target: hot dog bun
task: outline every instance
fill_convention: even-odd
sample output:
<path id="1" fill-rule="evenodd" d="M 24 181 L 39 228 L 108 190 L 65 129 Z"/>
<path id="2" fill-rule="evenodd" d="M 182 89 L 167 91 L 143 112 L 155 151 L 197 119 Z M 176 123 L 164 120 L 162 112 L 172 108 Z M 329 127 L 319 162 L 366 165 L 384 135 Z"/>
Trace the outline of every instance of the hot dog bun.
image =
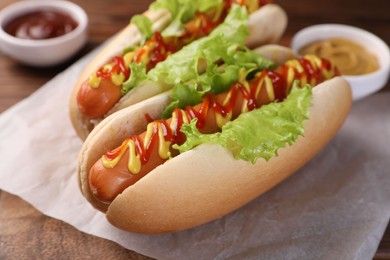
<path id="1" fill-rule="evenodd" d="M 83 82 L 95 71 L 107 61 L 111 57 L 121 52 L 126 46 L 138 44 L 141 40 L 140 34 L 136 26 L 131 23 L 118 33 L 96 56 L 81 73 L 73 89 L 70 100 L 69 108 L 70 118 L 76 132 L 84 140 L 94 126 L 93 122 L 92 122 L 79 111 L 77 103 L 77 94 Z M 159 31 L 165 27 L 170 20 L 171 14 L 165 10 L 160 9 L 155 11 L 149 10 L 143 14 L 153 22 L 153 31 Z"/>
<path id="2" fill-rule="evenodd" d="M 291 59 L 293 59 L 299 56 L 291 49 L 290 48 L 275 44 L 267 44 L 254 49 L 254 51 L 264 57 L 273 61 L 276 66 L 282 65 L 282 64 Z"/>
<path id="3" fill-rule="evenodd" d="M 261 159 L 255 164 L 234 159 L 230 152 L 216 144 L 203 144 L 168 161 L 155 169 L 135 184 L 129 187 L 121 194 L 115 198 L 111 204 L 105 204 L 95 199 L 91 193 L 88 183 L 88 175 L 90 167 L 108 148 L 118 146 L 123 138 L 132 134 L 141 132 L 145 127 L 144 113 L 148 113 L 152 118 L 157 117 L 168 101 L 168 94 L 164 93 L 125 109 L 105 119 L 91 134 L 87 139 L 80 153 L 79 164 L 79 176 L 81 191 L 94 207 L 106 212 L 108 221 L 119 228 L 133 232 L 144 233 L 169 233 L 193 227 L 214 220 L 239 208 L 273 187 L 296 171 L 306 163 L 331 140 L 343 123 L 347 116 L 351 105 L 351 91 L 348 83 L 342 77 L 336 77 L 318 85 L 313 90 L 313 105 L 310 111 L 309 119 L 305 122 L 304 137 L 298 138 L 297 142 L 278 151 L 278 156 L 266 161 Z"/>
<path id="4" fill-rule="evenodd" d="M 246 40 L 246 45 L 251 48 L 257 47 L 264 44 L 277 43 L 280 39 L 284 32 L 287 26 L 288 20 L 287 15 L 283 9 L 279 5 L 273 4 L 268 4 L 266 5 L 250 15 L 248 23 L 248 27 L 250 32 L 249 36 Z"/>
<path id="5" fill-rule="evenodd" d="M 121 52 L 123 48 L 131 44 L 137 44 L 140 40 L 140 36 L 137 29 L 134 25 L 130 24 L 116 36 L 112 40 L 89 64 L 81 74 L 75 86 L 70 98 L 69 111 L 71 120 L 75 130 L 79 137 L 84 140 L 93 128 L 105 117 L 124 108 L 165 91 L 166 90 L 157 84 L 147 83 L 140 89 L 135 88 L 122 97 L 118 103 L 103 117 L 95 119 L 90 119 L 85 116 L 79 111 L 77 103 L 77 94 L 83 82 L 95 71 L 105 63 L 108 59 L 116 54 Z M 248 26 L 250 31 L 250 35 L 246 41 L 247 45 L 251 47 L 259 46 L 266 43 L 274 43 L 278 41 L 286 29 L 287 23 L 287 16 L 284 10 L 280 6 L 273 4 L 268 4 L 252 13 L 249 17 Z M 150 11 L 145 12 L 145 15 L 149 17 L 153 22 L 153 29 L 157 31 L 165 27 L 170 19 L 170 14 L 160 9 L 158 12 Z"/>
<path id="6" fill-rule="evenodd" d="M 106 150 L 119 145 L 123 139 L 130 135 L 142 132 L 146 128 L 147 122 L 145 119 L 146 112 L 151 118 L 157 118 L 160 116 L 161 112 L 169 102 L 169 93 L 165 92 L 156 96 L 119 111 L 103 120 L 90 134 L 85 141 L 79 154 L 78 165 L 79 181 L 79 185 L 83 194 L 90 203 L 96 208 L 102 211 L 106 211 L 109 204 L 105 204 L 95 199 L 91 192 L 88 181 L 88 177 L 89 171 L 92 166 L 101 156 Z"/>

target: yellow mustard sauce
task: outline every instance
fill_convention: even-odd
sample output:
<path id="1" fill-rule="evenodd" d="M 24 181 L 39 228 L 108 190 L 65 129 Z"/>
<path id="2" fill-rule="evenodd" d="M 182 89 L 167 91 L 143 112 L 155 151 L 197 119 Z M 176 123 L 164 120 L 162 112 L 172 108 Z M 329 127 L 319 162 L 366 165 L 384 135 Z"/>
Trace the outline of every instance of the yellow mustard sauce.
<path id="1" fill-rule="evenodd" d="M 371 53 L 361 45 L 349 40 L 341 38 L 329 38 L 331 39 L 316 42 L 309 44 L 298 51 L 301 55 L 310 54 L 314 54 L 320 57 L 329 59 L 332 63 L 336 65 L 340 71 L 341 75 L 360 75 L 370 73 L 376 71 L 379 67 L 377 58 Z"/>
<path id="2" fill-rule="evenodd" d="M 166 141 L 164 137 L 164 132 L 162 128 L 162 124 L 160 122 L 158 125 L 158 133 L 159 139 L 158 137 L 159 146 L 158 153 L 161 159 L 167 159 L 171 156 L 170 149 L 171 142 L 170 141 Z"/>
<path id="3" fill-rule="evenodd" d="M 140 172 L 141 168 L 141 160 L 139 155 L 137 155 L 136 150 L 135 142 L 134 141 L 130 139 L 128 142 L 129 153 L 128 168 L 128 169 L 131 173 L 136 174 Z"/>
<path id="4" fill-rule="evenodd" d="M 286 62 L 285 66 L 279 68 L 278 75 L 286 77 L 286 81 L 277 80 L 273 83 L 273 74 L 265 71 L 259 72 L 254 76 L 260 80 L 250 83 L 242 76 L 236 86 L 231 88 L 223 99 L 222 104 L 215 107 L 205 100 L 203 101 L 206 107 L 212 106 L 215 111 L 216 124 L 219 129 L 233 119 L 234 100 L 233 107 L 228 106 L 243 89 L 249 94 L 243 96 L 241 110 L 238 114 L 254 109 L 254 107 L 249 107 L 249 100 L 259 100 L 259 96 L 263 93 L 267 94 L 268 102 L 274 102 L 276 99 L 281 100 L 275 89 L 282 88 L 290 89 L 295 80 L 300 80 L 301 87 L 309 81 L 313 84 L 313 86 L 324 80 L 329 79 L 327 75 L 336 75 L 337 71 L 328 61 L 312 56 L 306 55 L 303 59 Z M 105 155 L 102 156 L 102 165 L 107 168 L 112 168 L 117 165 L 127 149 L 129 149 L 129 155 L 127 167 L 130 173 L 135 174 L 141 172 L 143 156 L 148 153 L 148 149 L 154 149 L 149 146 L 154 141 L 158 141 L 158 156 L 162 159 L 166 160 L 172 157 L 170 149 L 172 143 L 172 139 L 164 137 L 169 136 L 177 136 L 181 123 L 179 122 L 190 123 L 190 115 L 184 109 L 175 109 L 172 114 L 172 118 L 169 126 L 161 120 L 152 122 L 147 125 L 146 132 L 142 141 L 140 141 L 140 151 L 136 151 L 138 143 L 131 138 L 125 140 L 115 153 L 112 160 Z M 207 116 L 199 114 L 199 121 L 205 121 Z M 273 84 L 280 84 L 276 86 Z M 216 102 L 215 100 L 209 102 Z M 225 111 L 225 113 L 220 112 Z"/>
<path id="5" fill-rule="evenodd" d="M 133 51 L 129 51 L 131 52 L 127 52 L 123 57 L 124 61 L 126 67 L 129 67 L 131 63 L 132 63 L 135 56 L 135 52 Z"/>
<path id="6" fill-rule="evenodd" d="M 121 150 L 120 154 L 116 158 L 112 160 L 108 158 L 104 155 L 103 155 L 101 159 L 102 161 L 102 165 L 106 168 L 113 168 L 117 165 L 119 161 L 122 157 L 126 150 L 127 149 L 121 149 Z"/>
<path id="7" fill-rule="evenodd" d="M 227 123 L 231 121 L 232 113 L 231 111 L 227 113 L 226 116 L 221 115 L 223 114 L 215 113 L 216 121 L 216 123 L 219 128 L 223 128 L 221 127 L 223 126 Z"/>
<path id="8" fill-rule="evenodd" d="M 125 80 L 126 79 L 124 74 L 122 73 L 116 74 L 118 73 L 113 73 L 111 77 L 111 80 L 113 84 L 117 86 L 121 86 L 122 84 Z"/>
<path id="9" fill-rule="evenodd" d="M 259 1 L 249 0 L 251 1 L 247 1 L 248 9 L 248 13 L 252 13 L 258 9 L 259 9 L 260 5 L 259 7 Z"/>
<path id="10" fill-rule="evenodd" d="M 150 56 L 148 55 L 151 50 L 155 47 L 156 43 L 157 42 L 152 42 L 151 44 L 147 44 L 143 47 L 144 51 L 143 55 L 141 57 L 141 62 L 146 65 L 147 64 L 148 64 L 150 60 Z"/>
<path id="11" fill-rule="evenodd" d="M 221 129 L 223 125 L 224 125 L 230 121 L 231 121 L 232 115 L 232 111 L 230 111 L 224 116 L 219 113 L 215 113 L 216 122 L 217 126 Z M 225 106 L 229 103 L 230 103 L 231 97 L 231 92 L 229 91 L 224 100 L 222 104 Z"/>
<path id="12" fill-rule="evenodd" d="M 127 169 L 133 174 L 138 174 L 141 170 L 142 164 L 141 159 L 141 155 L 137 151 L 135 141 L 131 139 L 128 139 L 126 144 L 120 151 L 119 155 L 114 159 L 110 159 L 103 155 L 102 158 L 102 165 L 107 168 L 113 168 L 117 165 L 127 149 L 129 150 Z M 145 151 L 149 145 L 151 141 L 152 137 L 157 130 L 158 138 L 158 152 L 159 156 L 163 159 L 167 159 L 171 157 L 170 148 L 171 142 L 164 139 L 164 132 L 163 125 L 159 122 L 152 122 L 147 125 L 147 130 L 143 142 L 143 150 Z"/>
<path id="13" fill-rule="evenodd" d="M 90 77 L 88 83 L 88 85 L 92 88 L 98 88 L 100 84 L 102 79 L 101 78 L 96 76 L 96 73 L 93 73 Z"/>
<path id="14" fill-rule="evenodd" d="M 268 77 L 267 76 L 264 80 L 267 94 L 270 100 L 275 100 L 274 86 L 273 85 L 272 80 Z"/>
<path id="15" fill-rule="evenodd" d="M 177 129 L 178 129 L 179 121 L 179 116 L 183 121 L 185 123 L 189 123 L 190 121 L 190 120 L 187 114 L 184 110 L 180 109 L 176 109 L 172 114 L 172 119 L 169 127 L 174 131 Z M 174 135 L 176 135 L 179 133 L 174 132 Z M 180 113 L 180 115 L 177 114 Z"/>

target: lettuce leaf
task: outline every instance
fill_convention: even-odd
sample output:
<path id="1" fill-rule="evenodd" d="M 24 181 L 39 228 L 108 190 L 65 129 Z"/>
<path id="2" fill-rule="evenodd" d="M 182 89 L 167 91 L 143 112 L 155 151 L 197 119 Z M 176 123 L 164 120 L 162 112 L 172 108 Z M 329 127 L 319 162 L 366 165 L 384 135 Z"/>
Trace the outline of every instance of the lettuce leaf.
<path id="1" fill-rule="evenodd" d="M 185 84 L 184 83 L 180 83 L 175 86 L 175 91 L 171 92 L 171 103 L 166 107 L 162 113 L 162 118 L 169 118 L 172 114 L 173 110 L 178 107 L 181 108 L 189 105 L 192 106 L 202 102 L 202 98 L 204 94 L 208 92 L 208 89 L 200 90 L 197 82 L 193 81 Z"/>
<path id="2" fill-rule="evenodd" d="M 185 23 L 192 19 L 195 15 L 197 11 L 204 12 L 212 8 L 222 4 L 222 0 L 200 0 L 196 1 L 186 0 L 158 0 L 151 4 L 151 10 L 162 9 L 166 9 L 171 13 L 172 17 L 172 22 L 162 32 L 162 36 L 177 36 L 183 31 Z"/>
<path id="3" fill-rule="evenodd" d="M 152 21 L 147 17 L 143 15 L 136 15 L 132 17 L 131 22 L 132 23 L 136 25 L 141 35 L 141 45 L 143 45 L 148 39 L 152 37 L 153 33 L 152 26 Z"/>
<path id="4" fill-rule="evenodd" d="M 130 76 L 128 80 L 122 84 L 122 88 L 121 90 L 123 96 L 133 88 L 138 85 L 143 81 L 147 79 L 147 77 L 146 68 L 144 63 L 137 63 L 133 62 L 129 65 L 131 73 Z"/>
<path id="5" fill-rule="evenodd" d="M 194 105 L 200 102 L 203 95 L 207 93 L 211 93 L 218 94 L 229 89 L 232 83 L 237 82 L 241 74 L 247 75 L 251 72 L 272 67 L 273 63 L 250 50 L 228 42 L 224 41 L 222 35 L 214 36 L 219 39 L 213 42 L 215 45 L 215 51 L 210 45 L 208 50 L 212 50 L 208 56 L 200 56 L 203 58 L 202 62 L 210 62 L 214 60 L 208 60 L 204 57 L 210 57 L 216 55 L 214 63 L 208 65 L 204 73 L 199 73 L 195 67 L 198 64 L 193 64 L 194 68 L 191 70 L 186 70 L 184 65 L 177 69 L 172 69 L 170 76 L 175 75 L 174 80 L 179 80 L 179 82 L 172 81 L 167 83 L 175 85 L 171 91 L 171 98 L 172 102 L 165 108 L 162 114 L 163 118 L 169 118 L 174 108 L 183 108 L 188 105 Z M 216 61 L 223 62 L 222 66 L 215 63 Z M 180 72 L 177 74 L 174 72 Z M 190 78 L 184 78 L 188 76 Z"/>
<path id="6" fill-rule="evenodd" d="M 222 59 L 227 58 L 227 50 L 232 44 L 236 46 L 236 44 L 231 42 L 226 41 L 222 35 L 218 35 L 213 37 L 206 37 L 196 41 L 191 44 L 186 46 L 178 52 L 169 56 L 165 61 L 160 63 L 153 69 L 149 72 L 148 76 L 151 80 L 163 82 L 174 85 L 179 83 L 188 81 L 192 79 L 197 79 L 199 75 L 203 73 L 204 69 L 198 69 L 201 67 L 206 67 Z"/>
<path id="7" fill-rule="evenodd" d="M 174 85 L 192 80 L 198 81 L 199 76 L 205 71 L 198 69 L 199 62 L 212 66 L 216 61 L 223 61 L 229 64 L 233 64 L 241 60 L 234 54 L 239 46 L 243 44 L 248 33 L 247 26 L 247 21 L 248 17 L 246 9 L 237 5 L 233 5 L 229 14 L 225 20 L 229 21 L 229 30 L 235 32 L 233 37 L 225 36 L 222 31 L 202 38 L 189 44 L 176 53 L 169 55 L 167 59 L 157 64 L 155 68 L 149 71 L 147 76 L 150 81 L 161 82 L 166 85 Z M 134 83 L 144 79 L 144 74 L 132 73 L 133 80 L 128 80 L 122 89 L 122 93 L 127 93 L 127 91 L 135 87 Z M 267 63 L 265 59 L 261 59 L 258 55 L 251 52 L 248 56 L 252 56 L 251 59 L 267 67 L 270 62 Z M 219 25 L 227 28 L 223 23 Z M 161 4 L 166 1 L 157 1 Z M 139 75 L 142 79 L 136 79 Z"/>
<path id="8" fill-rule="evenodd" d="M 150 8 L 153 10 L 161 9 L 165 9 L 170 12 L 172 17 L 171 21 L 167 27 L 162 31 L 162 36 L 178 36 L 183 31 L 185 23 L 194 18 L 197 11 L 201 12 L 205 12 L 210 9 L 221 5 L 223 0 L 200 0 L 196 1 L 186 0 L 157 0 L 151 4 Z M 142 37 L 141 44 L 142 46 L 153 34 L 153 24 L 151 20 L 147 17 L 143 15 L 134 15 L 131 19 L 131 23 L 135 24 L 140 32 Z M 133 49 L 135 46 L 129 46 L 129 49 Z"/>
<path id="9" fill-rule="evenodd" d="M 249 15 L 246 7 L 235 4 L 233 4 L 228 14 L 223 23 L 222 23 L 213 30 L 210 35 L 212 36 L 220 34 L 223 34 L 229 41 L 233 41 L 242 44 L 244 44 L 246 38 L 249 34 L 249 31 L 247 23 L 249 18 Z M 237 33 L 238 30 L 241 33 Z"/>
<path id="10" fill-rule="evenodd" d="M 225 20 L 233 20 L 229 25 L 229 30 L 234 32 L 234 37 L 230 38 L 230 35 L 225 35 L 221 32 L 212 34 L 195 41 L 186 46 L 178 52 L 169 56 L 165 61 L 158 64 L 154 69 L 149 72 L 149 78 L 154 81 L 163 81 L 168 84 L 176 84 L 180 82 L 184 82 L 191 79 L 195 79 L 199 75 L 198 70 L 198 64 L 201 59 L 205 64 L 210 65 L 221 59 L 225 60 L 230 60 L 232 62 L 234 58 L 228 55 L 232 54 L 228 52 L 229 48 L 233 50 L 239 45 L 243 45 L 248 34 L 247 23 L 248 15 L 246 9 L 234 4 L 228 16 Z M 220 25 L 225 27 L 225 22 Z M 219 27 L 216 27 L 217 32 Z"/>
<path id="11" fill-rule="evenodd" d="M 272 67 L 273 63 L 247 48 L 243 44 L 248 33 L 247 24 L 248 15 L 245 7 L 237 5 L 233 5 L 224 23 L 217 27 L 212 34 L 191 43 L 178 52 L 168 56 L 166 60 L 157 64 L 155 68 L 149 71 L 146 77 L 144 71 L 137 67 L 138 71 L 132 71 L 131 78 L 123 84 L 122 93 L 125 94 L 131 89 L 135 87 L 138 83 L 146 78 L 151 81 L 158 82 L 172 88 L 171 97 L 172 101 L 163 112 L 163 117 L 168 118 L 176 107 L 182 108 L 188 105 L 194 105 L 200 102 L 204 94 L 209 92 L 217 94 L 222 92 L 228 89 L 232 83 L 237 81 L 243 69 L 245 75 L 254 70 L 259 70 Z"/>
<path id="12" fill-rule="evenodd" d="M 299 136 L 304 134 L 304 127 L 303 122 L 309 117 L 309 109 L 311 105 L 312 91 L 309 85 L 299 89 L 296 81 L 291 92 L 285 101 L 277 103 L 272 103 L 247 113 L 242 114 L 236 119 L 226 124 L 222 127 L 222 131 L 214 134 L 202 134 L 196 127 L 196 120 L 192 120 L 190 124 L 184 124 L 180 130 L 187 135 L 186 142 L 180 146 L 176 145 L 173 147 L 181 152 L 187 151 L 201 144 L 210 142 L 219 144 L 231 151 L 234 157 L 237 159 L 248 161 L 254 163 L 260 158 L 267 160 L 274 156 L 277 156 L 277 150 L 284 147 L 288 144 L 293 144 Z"/>
<path id="13" fill-rule="evenodd" d="M 172 102 L 163 112 L 163 118 L 168 118 L 175 107 L 182 108 L 187 105 L 193 105 L 201 101 L 201 97 L 206 93 L 211 92 L 217 94 L 228 89 L 232 83 L 238 80 L 239 71 L 243 68 L 248 72 L 256 69 L 259 70 L 272 67 L 273 63 L 245 47 L 242 46 L 248 34 L 247 23 L 248 15 L 245 8 L 237 5 L 233 5 L 230 12 L 223 23 L 214 30 L 212 34 L 188 45 L 176 54 L 170 56 L 163 62 L 158 64 L 154 69 L 149 72 L 148 77 L 150 80 L 163 82 L 168 85 L 173 85 L 171 98 Z M 223 66 L 216 65 L 223 63 Z"/>

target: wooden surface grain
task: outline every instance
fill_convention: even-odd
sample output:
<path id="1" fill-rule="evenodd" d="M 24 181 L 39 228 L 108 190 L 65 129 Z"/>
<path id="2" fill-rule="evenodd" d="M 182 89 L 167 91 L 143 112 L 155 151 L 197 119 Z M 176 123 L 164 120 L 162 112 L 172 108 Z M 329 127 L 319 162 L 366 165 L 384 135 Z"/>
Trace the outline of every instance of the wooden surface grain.
<path id="1" fill-rule="evenodd" d="M 149 258 L 125 249 L 113 242 L 86 234 L 61 221 L 53 219 L 42 214 L 20 198 L 0 190 L 0 259 L 149 259 Z M 132 15 L 143 12 L 151 1 L 121 0 L 106 1 L 102 0 L 74 0 L 74 2 L 84 8 L 88 14 L 90 22 L 89 31 L 89 41 L 76 57 L 64 64 L 47 69 L 38 69 L 24 66 L 17 63 L 0 53 L 0 113 L 28 96 L 38 89 L 46 82 L 65 69 L 82 56 L 99 45 L 126 25 Z M 304 0 L 298 1 L 280 0 L 275 2 L 282 6 L 286 11 L 289 17 L 289 23 L 287 31 L 280 43 L 287 46 L 290 42 L 292 36 L 299 30 L 309 25 L 321 23 L 340 23 L 352 25 L 371 31 L 383 39 L 390 45 L 390 1 L 380 0 L 365 1 L 361 0 L 339 0 L 317 1 Z M 376 259 L 390 259 L 390 232 L 389 227 L 382 239 L 375 256 Z M 0 0 L 0 10 L 16 0 Z M 388 83 L 383 91 L 390 91 L 390 83 Z"/>

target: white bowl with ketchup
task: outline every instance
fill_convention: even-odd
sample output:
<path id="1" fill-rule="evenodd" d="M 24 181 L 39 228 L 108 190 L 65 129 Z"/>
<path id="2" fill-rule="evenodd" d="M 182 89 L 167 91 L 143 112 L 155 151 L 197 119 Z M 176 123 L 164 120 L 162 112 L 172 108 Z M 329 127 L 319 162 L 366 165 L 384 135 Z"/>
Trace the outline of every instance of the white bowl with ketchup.
<path id="1" fill-rule="evenodd" d="M 32 1 L 23 1 L 17 2 L 6 7 L 0 11 L 0 49 L 6 55 L 24 64 L 32 66 L 44 67 L 56 65 L 66 61 L 72 57 L 83 47 L 87 40 L 87 33 L 88 17 L 82 8 L 68 1 L 58 0 L 36 0 Z"/>
<path id="2" fill-rule="evenodd" d="M 307 53 L 315 54 L 329 59 L 339 68 L 340 72 L 348 81 L 352 88 L 353 100 L 358 100 L 378 91 L 385 86 L 389 78 L 390 68 L 390 51 L 388 45 L 381 39 L 375 35 L 365 30 L 353 26 L 338 24 L 322 24 L 311 26 L 303 29 L 294 36 L 291 43 L 291 48 L 300 55 Z"/>

